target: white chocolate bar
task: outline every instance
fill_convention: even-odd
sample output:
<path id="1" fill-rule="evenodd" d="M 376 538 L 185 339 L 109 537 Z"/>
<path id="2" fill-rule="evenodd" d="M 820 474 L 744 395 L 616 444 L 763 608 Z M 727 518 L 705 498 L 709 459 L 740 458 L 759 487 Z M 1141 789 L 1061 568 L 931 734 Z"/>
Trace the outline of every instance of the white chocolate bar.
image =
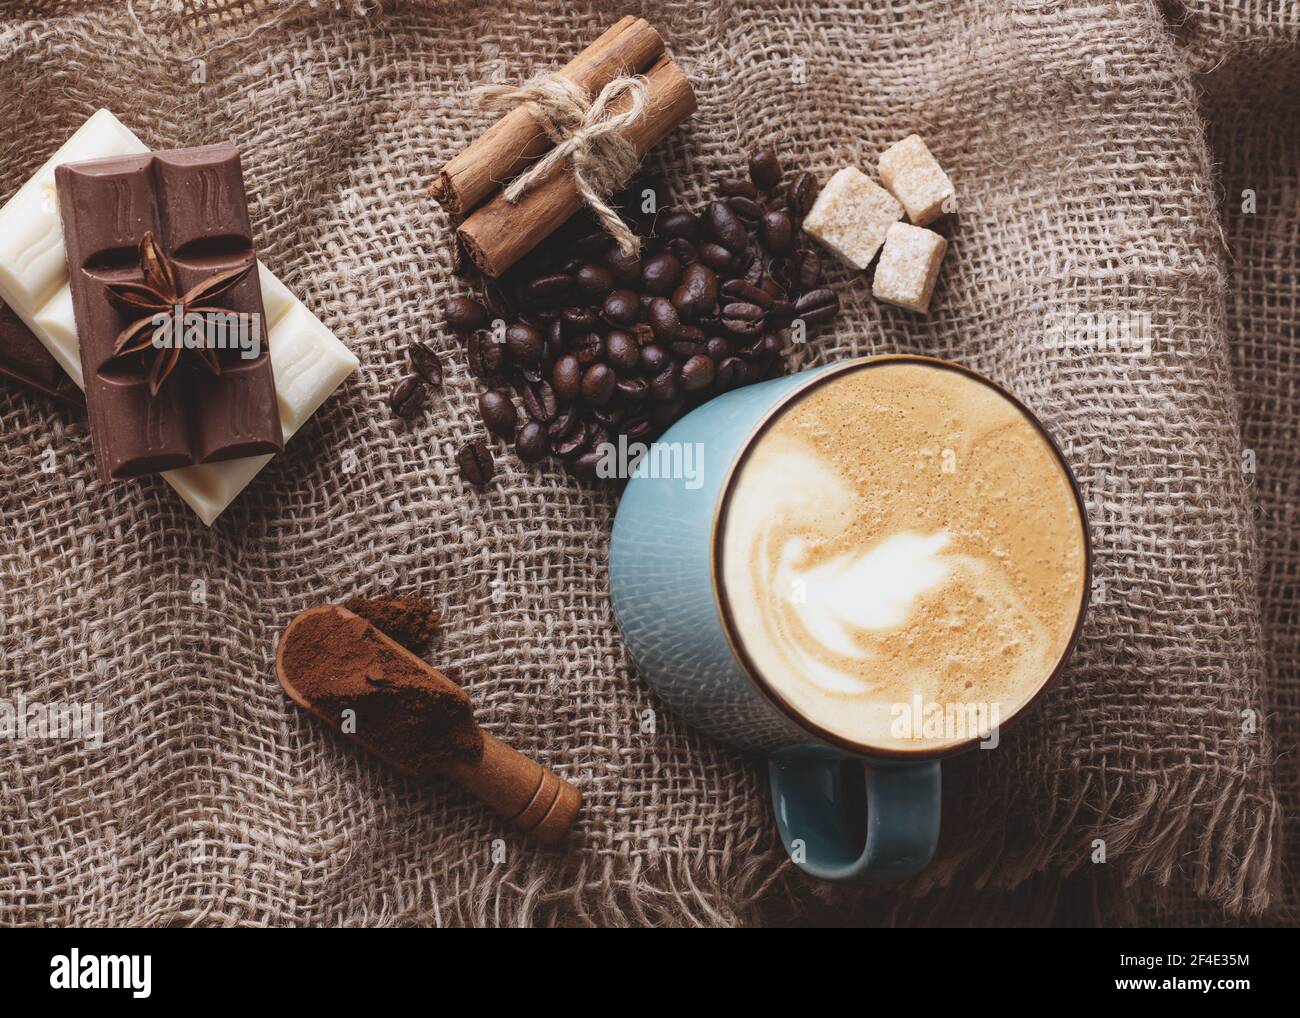
<path id="1" fill-rule="evenodd" d="M 856 168 L 850 166 L 837 171 L 819 194 L 803 225 L 803 229 L 844 262 L 859 270 L 865 270 L 884 241 L 889 226 L 903 217 L 903 206 L 889 193 Z"/>
<path id="2" fill-rule="evenodd" d="M 924 314 L 928 309 L 947 244 L 945 239 L 932 231 L 900 222 L 890 226 L 876 269 L 873 284 L 873 294 L 877 299 Z"/>
<path id="3" fill-rule="evenodd" d="M 0 209 L 0 296 L 23 320 L 78 385 L 84 386 L 54 175 L 57 164 L 146 152 L 148 148 L 109 111 L 101 108 Z M 358 365 L 357 358 L 259 261 L 265 317 L 263 329 L 271 359 L 281 425 L 286 443 Z M 272 457 L 266 455 L 186 467 L 161 474 L 208 526 L 212 523 Z"/>
<path id="4" fill-rule="evenodd" d="M 881 155 L 878 166 L 882 183 L 903 205 L 911 222 L 919 227 L 929 224 L 949 210 L 946 206 L 955 196 L 954 186 L 919 135 L 913 134 L 892 146 Z"/>

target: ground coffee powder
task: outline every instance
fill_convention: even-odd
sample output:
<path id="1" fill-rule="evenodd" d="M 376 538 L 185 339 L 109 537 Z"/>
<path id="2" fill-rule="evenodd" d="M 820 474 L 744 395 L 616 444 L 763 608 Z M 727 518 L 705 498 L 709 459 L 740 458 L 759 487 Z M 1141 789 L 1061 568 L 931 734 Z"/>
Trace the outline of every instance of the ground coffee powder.
<path id="1" fill-rule="evenodd" d="M 408 595 L 368 598 L 353 598 L 345 602 L 343 606 L 368 621 L 390 638 L 416 654 L 421 654 L 428 648 L 440 620 L 439 613 L 434 609 L 432 600 L 423 596 Z"/>
<path id="2" fill-rule="evenodd" d="M 455 763 L 473 763 L 483 755 L 483 736 L 474 722 L 467 694 L 429 667 L 392 647 L 365 618 L 332 612 L 303 618 L 287 638 L 281 655 L 284 674 L 317 715 L 336 724 L 341 732 L 357 739 L 397 767 L 420 776 L 431 774 Z"/>

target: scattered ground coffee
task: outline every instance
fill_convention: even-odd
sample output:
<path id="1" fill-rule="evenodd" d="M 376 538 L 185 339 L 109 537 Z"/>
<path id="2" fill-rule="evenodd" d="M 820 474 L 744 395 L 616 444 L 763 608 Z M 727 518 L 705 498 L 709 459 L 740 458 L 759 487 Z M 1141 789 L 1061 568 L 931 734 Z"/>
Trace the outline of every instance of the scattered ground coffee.
<path id="1" fill-rule="evenodd" d="M 355 614 L 364 618 L 390 638 L 414 653 L 421 654 L 427 650 L 441 618 L 428 597 L 411 596 L 387 596 L 371 598 L 352 598 L 342 605 Z"/>

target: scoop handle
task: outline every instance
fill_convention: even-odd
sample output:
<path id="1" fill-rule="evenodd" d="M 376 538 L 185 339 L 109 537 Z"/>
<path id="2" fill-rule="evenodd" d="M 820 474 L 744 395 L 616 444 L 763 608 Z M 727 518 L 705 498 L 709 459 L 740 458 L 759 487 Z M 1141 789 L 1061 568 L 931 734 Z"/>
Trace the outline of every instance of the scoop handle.
<path id="1" fill-rule="evenodd" d="M 562 839 L 574 823 L 581 801 L 581 793 L 576 787 L 484 731 L 484 751 L 479 761 L 471 764 L 459 763 L 447 768 L 446 773 L 462 786 L 515 824 L 519 829 L 542 843 L 550 844 Z"/>

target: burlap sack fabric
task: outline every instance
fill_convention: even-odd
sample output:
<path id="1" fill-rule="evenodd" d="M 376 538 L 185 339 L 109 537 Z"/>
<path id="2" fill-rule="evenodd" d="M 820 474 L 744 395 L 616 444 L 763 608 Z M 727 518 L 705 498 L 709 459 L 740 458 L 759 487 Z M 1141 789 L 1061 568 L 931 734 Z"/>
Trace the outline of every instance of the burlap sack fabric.
<path id="1" fill-rule="evenodd" d="M 168 3 L 6 4 L 0 28 L 0 194 L 8 196 L 95 107 L 108 106 L 155 148 L 230 140 L 240 145 L 263 259 L 361 358 L 362 368 L 208 532 L 161 482 L 99 485 L 84 423 L 11 389 L 0 389 L 0 664 L 6 697 L 104 704 L 104 745 L 7 743 L 0 767 L 0 924 L 728 924 L 831 915 L 862 921 L 995 921 L 1255 917 L 1282 903 L 1279 797 L 1296 807 L 1295 760 L 1274 768 L 1272 745 L 1297 732 L 1295 516 L 1294 281 L 1295 138 L 1235 114 L 1261 97 L 1220 70 L 1212 153 L 1198 113 L 1197 77 L 1229 43 L 1285 48 L 1226 22 L 1194 54 L 1150 4 L 849 3 L 576 5 Z M 439 304 L 455 292 L 445 218 L 423 194 L 435 168 L 488 123 L 464 98 L 469 83 L 512 79 L 564 60 L 624 12 L 648 17 L 695 80 L 701 111 L 651 159 L 688 204 L 765 141 L 825 177 L 847 161 L 870 167 L 885 145 L 917 130 L 955 179 L 962 205 L 929 319 L 875 304 L 862 277 L 835 274 L 845 313 L 802 354 L 802 366 L 897 349 L 955 358 L 1002 381 L 1039 412 L 1065 446 L 1088 500 L 1097 560 L 1094 606 L 1076 661 L 1056 691 L 994 751 L 945 765 L 945 834 L 938 861 L 915 885 L 871 895 L 813 886 L 783 857 L 770 816 L 762 763 L 703 740 L 666 714 L 631 672 L 609 612 L 604 567 L 614 495 L 510 460 L 485 494 L 462 486 L 452 453 L 478 426 L 462 350 L 439 324 Z M 434 659 L 460 673 L 486 728 L 581 784 L 586 806 L 568 852 L 533 848 L 454 788 L 410 782 L 355 754 L 289 707 L 273 678 L 275 638 L 291 614 L 317 601 L 392 590 L 431 594 L 447 620 Z M 402 425 L 383 406 L 411 339 L 428 339 L 442 352 L 449 379 L 427 415 Z M 1291 219 L 1228 220 L 1233 272 L 1220 233 L 1213 159 L 1277 195 Z M 1149 345 L 1109 342 L 1086 324 L 1102 314 L 1151 323 Z M 1239 401 L 1259 472 L 1243 474 Z M 1291 62 L 1278 58 L 1274 80 L 1289 89 Z"/>
<path id="2" fill-rule="evenodd" d="M 1300 290 L 1297 286 L 1297 233 L 1300 217 L 1300 10 L 1282 6 L 1264 14 L 1252 5 L 1237 3 L 1194 5 L 1172 12 L 1170 18 L 1203 97 L 1203 109 L 1217 172 L 1225 234 L 1233 253 L 1228 304 L 1228 340 L 1242 412 L 1243 444 L 1258 460 L 1252 481 L 1259 546 L 1261 615 L 1270 655 L 1266 694 L 1279 756 L 1275 780 L 1284 815 L 1283 879 L 1274 914 L 1292 926 L 1300 922 L 1300 771 L 1294 748 L 1300 740 L 1300 535 L 1296 515 L 1300 500 L 1300 394 L 1295 383 L 1300 362 Z"/>

